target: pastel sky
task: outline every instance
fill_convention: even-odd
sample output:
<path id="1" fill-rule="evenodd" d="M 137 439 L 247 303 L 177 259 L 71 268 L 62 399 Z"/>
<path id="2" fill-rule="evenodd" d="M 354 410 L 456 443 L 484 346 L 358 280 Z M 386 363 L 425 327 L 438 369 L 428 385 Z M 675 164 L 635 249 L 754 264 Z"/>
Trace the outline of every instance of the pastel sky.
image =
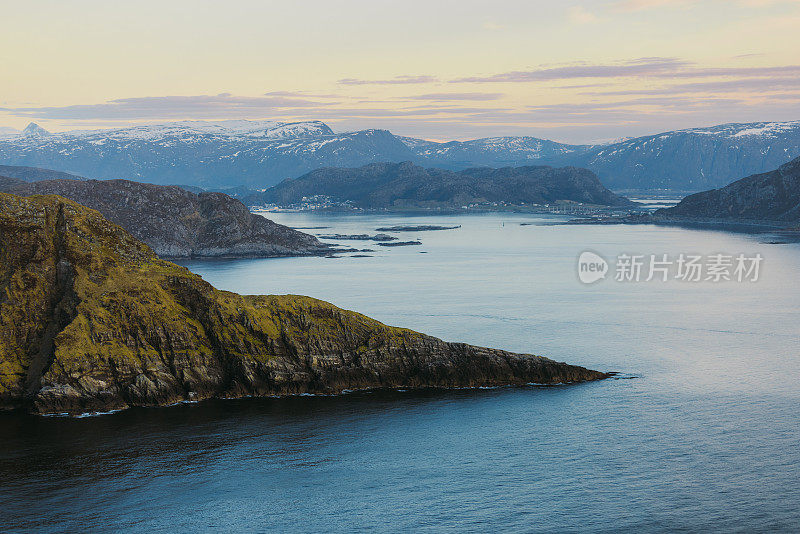
<path id="1" fill-rule="evenodd" d="M 53 131 L 183 119 L 320 119 L 339 131 L 382 127 L 399 134 L 435 139 L 463 139 L 499 135 L 529 135 L 570 142 L 585 142 L 730 122 L 800 120 L 800 0 L 586 0 L 582 1 L 464 0 L 339 0 L 335 1 L 171 0 L 124 2 L 87 0 L 4 2 L 0 48 L 0 126 L 22 128 L 32 120 Z"/>

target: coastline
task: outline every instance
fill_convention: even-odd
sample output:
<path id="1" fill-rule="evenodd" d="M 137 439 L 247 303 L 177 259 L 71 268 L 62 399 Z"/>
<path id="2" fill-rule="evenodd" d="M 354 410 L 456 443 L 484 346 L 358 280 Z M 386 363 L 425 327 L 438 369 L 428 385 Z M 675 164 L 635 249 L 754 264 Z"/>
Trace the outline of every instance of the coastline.
<path id="1" fill-rule="evenodd" d="M 670 226 L 687 228 L 720 229 L 740 233 L 760 233 L 755 231 L 759 229 L 765 232 L 778 231 L 800 234 L 800 229 L 790 225 L 794 224 L 779 221 L 742 219 L 714 219 L 692 218 L 672 218 L 656 217 L 648 215 L 638 215 L 627 217 L 582 218 L 567 221 L 563 224 L 580 225 L 649 225 Z"/>
<path id="2" fill-rule="evenodd" d="M 140 409 L 161 409 L 187 405 L 198 405 L 211 401 L 232 401 L 250 399 L 285 399 L 307 397 L 339 397 L 356 394 L 389 393 L 412 393 L 462 391 L 497 390 L 497 389 L 556 388 L 575 386 L 612 379 L 622 379 L 619 372 L 602 372 L 602 377 L 591 379 L 550 383 L 535 382 L 488 385 L 460 386 L 447 387 L 439 386 L 413 386 L 371 387 L 344 389 L 338 392 L 312 392 L 269 394 L 262 395 L 250 394 L 215 396 L 177 400 L 171 403 L 110 408 L 103 411 L 95 410 L 83 412 L 38 412 L 28 409 L 24 406 L 14 407 L 0 407 L 0 412 L 8 414 L 19 414 L 33 417 L 52 418 L 79 419 L 109 415 Z M 626 376 L 625 379 L 637 378 L 633 376 Z"/>

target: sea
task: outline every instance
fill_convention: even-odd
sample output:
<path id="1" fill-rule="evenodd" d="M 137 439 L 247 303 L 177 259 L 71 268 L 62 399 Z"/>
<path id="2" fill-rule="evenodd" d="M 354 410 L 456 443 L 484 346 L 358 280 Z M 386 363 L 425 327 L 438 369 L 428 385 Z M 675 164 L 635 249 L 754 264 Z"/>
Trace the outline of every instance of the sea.
<path id="1" fill-rule="evenodd" d="M 247 294 L 307 294 L 395 325 L 418 330 L 444 339 L 529 353 L 618 374 L 612 379 L 585 384 L 449 390 L 349 392 L 338 395 L 209 401 L 77 418 L 0 414 L 0 532 L 798 532 L 800 521 L 800 246 L 778 235 L 645 225 L 574 225 L 557 216 L 515 213 L 428 215 L 270 213 L 272 220 L 318 234 L 376 234 L 379 227 L 429 225 L 456 226 L 449 230 L 393 232 L 402 241 L 420 241 L 419 245 L 384 247 L 369 241 L 338 241 L 344 251 L 331 257 L 186 261 L 182 263 L 219 288 Z M 581 259 L 595 265 L 587 278 Z M 688 261 L 701 268 L 689 273 Z"/>

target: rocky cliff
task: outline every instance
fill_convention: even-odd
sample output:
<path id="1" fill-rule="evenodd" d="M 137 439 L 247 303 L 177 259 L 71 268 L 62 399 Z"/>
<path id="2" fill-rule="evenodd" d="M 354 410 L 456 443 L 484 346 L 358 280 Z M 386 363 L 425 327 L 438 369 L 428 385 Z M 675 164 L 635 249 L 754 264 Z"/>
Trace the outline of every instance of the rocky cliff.
<path id="1" fill-rule="evenodd" d="M 55 194 L 69 198 L 81 204 L 95 209 L 153 248 L 157 254 L 167 257 L 261 257 L 323 254 L 328 249 L 314 237 L 252 214 L 241 202 L 221 193 L 193 193 L 176 186 L 160 186 L 123 180 L 98 181 L 94 180 L 47 180 L 28 183 L 19 180 L 0 177 L 0 191 L 21 195 L 44 194 Z"/>
<path id="2" fill-rule="evenodd" d="M 658 210 L 653 216 L 657 219 L 717 220 L 737 222 L 758 221 L 770 221 L 780 223 L 796 224 L 800 222 L 800 157 L 773 171 L 746 177 L 722 188 L 694 194 L 685 198 L 677 205 L 671 208 Z"/>
<path id="3" fill-rule="evenodd" d="M 345 389 L 395 387 L 460 387 L 538 382 L 547 384 L 602 379 L 605 374 L 539 357 L 442 341 L 410 330 L 386 326 L 370 318 L 306 296 L 244 296 L 218 290 L 184 268 L 158 258 L 151 249 L 95 211 L 58 196 L 21 197 L 0 193 L 0 407 L 27 408 L 40 413 L 75 413 L 158 405 L 215 397 L 311 393 L 338 393 Z"/>

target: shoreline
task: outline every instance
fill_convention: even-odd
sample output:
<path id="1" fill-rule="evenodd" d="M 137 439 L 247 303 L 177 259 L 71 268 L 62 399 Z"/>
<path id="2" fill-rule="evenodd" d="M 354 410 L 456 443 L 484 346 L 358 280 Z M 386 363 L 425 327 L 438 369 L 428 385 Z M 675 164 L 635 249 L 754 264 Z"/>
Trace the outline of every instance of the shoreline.
<path id="1" fill-rule="evenodd" d="M 408 386 L 374 387 L 344 389 L 338 392 L 328 393 L 315 393 L 307 392 L 260 395 L 250 394 L 183 399 L 165 404 L 141 405 L 110 408 L 104 411 L 68 412 L 48 412 L 44 413 L 33 411 L 22 405 L 15 407 L 5 406 L 0 408 L 0 414 L 28 416 L 34 418 L 50 418 L 81 419 L 115 414 L 138 409 L 160 409 L 171 408 L 186 405 L 196 405 L 205 403 L 209 401 L 230 401 L 250 399 L 289 399 L 305 397 L 342 397 L 354 394 L 362 393 L 366 394 L 388 392 L 404 393 L 425 392 L 472 391 L 501 389 L 548 388 L 574 386 L 605 381 L 605 380 L 638 377 L 615 371 L 600 373 L 604 376 L 598 378 L 563 382 L 547 383 L 531 382 L 488 385 L 443 387 L 444 386 L 424 386 L 420 387 Z"/>
<path id="2" fill-rule="evenodd" d="M 710 219 L 656 218 L 651 216 L 643 215 L 642 216 L 594 218 L 580 219 L 572 219 L 562 224 L 577 225 L 647 225 L 670 226 L 689 228 L 696 228 L 719 229 L 741 233 L 759 233 L 753 231 L 748 232 L 744 229 L 760 229 L 765 232 L 776 231 L 800 234 L 800 228 L 790 226 L 794 223 L 787 223 L 779 221 L 763 220 Z M 736 227 L 742 229 L 737 231 Z"/>
<path id="3" fill-rule="evenodd" d="M 350 209 L 338 208 L 302 209 L 281 208 L 267 209 L 257 206 L 250 206 L 251 213 L 268 217 L 268 214 L 276 213 L 321 214 L 346 214 L 357 215 L 361 214 L 374 215 L 378 214 L 397 215 L 457 215 L 477 213 L 515 213 L 565 215 L 586 215 L 606 213 L 628 213 L 637 208 L 629 206 L 614 206 L 580 205 L 585 209 L 549 209 L 541 207 L 515 205 L 504 208 L 499 207 L 487 208 L 474 207 L 460 208 L 455 207 L 447 208 L 366 208 Z"/>

